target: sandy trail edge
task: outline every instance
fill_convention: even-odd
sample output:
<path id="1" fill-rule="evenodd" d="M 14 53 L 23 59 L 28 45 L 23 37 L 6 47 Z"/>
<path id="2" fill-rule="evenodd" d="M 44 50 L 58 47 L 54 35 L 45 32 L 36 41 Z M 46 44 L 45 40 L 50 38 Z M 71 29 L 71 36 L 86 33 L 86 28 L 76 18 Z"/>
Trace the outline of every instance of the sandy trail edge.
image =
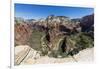
<path id="1" fill-rule="evenodd" d="M 79 62 L 93 62 L 94 60 L 94 48 L 88 48 L 86 49 L 85 49 L 81 51 L 77 54 L 73 56 L 74 58 L 74 60 L 71 56 L 64 58 L 53 58 L 46 56 L 40 56 L 40 55 L 36 50 L 32 49 L 30 51 L 23 61 L 22 60 L 21 65 L 28 64 L 26 65 L 35 64 L 43 64 L 56 63 L 63 63 L 76 62 L 76 61 Z M 29 48 L 30 50 L 30 47 L 26 45 L 27 46 L 17 46 L 15 49 L 15 59 L 17 54 L 18 55 L 21 57 L 21 56 L 25 56 L 25 54 L 21 55 L 17 53 L 21 53 L 23 51 L 24 53 L 25 48 Z M 19 63 L 21 61 L 20 59 Z M 16 59 L 14 60 L 16 61 Z M 15 63 L 16 66 L 16 62 Z"/>

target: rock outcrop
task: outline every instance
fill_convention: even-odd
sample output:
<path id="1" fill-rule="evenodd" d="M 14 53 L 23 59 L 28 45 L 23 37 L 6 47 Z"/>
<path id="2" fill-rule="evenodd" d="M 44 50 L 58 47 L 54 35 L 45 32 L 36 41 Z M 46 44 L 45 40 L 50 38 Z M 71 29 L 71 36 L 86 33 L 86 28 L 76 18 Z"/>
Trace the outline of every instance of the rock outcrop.
<path id="1" fill-rule="evenodd" d="M 83 32 L 88 31 L 86 32 L 93 31 L 94 23 L 94 14 L 90 15 L 88 15 L 83 17 L 80 22 L 81 26 L 82 26 L 82 30 Z"/>
<path id="2" fill-rule="evenodd" d="M 41 52 L 39 51 L 37 51 L 33 49 L 29 46 L 25 45 L 24 46 L 20 45 L 21 46 L 16 46 L 15 49 L 15 63 L 14 61 L 15 65 L 22 65 L 29 64 L 27 65 L 36 64 L 42 64 L 57 63 L 62 63 L 77 62 L 93 62 L 94 60 L 94 53 L 93 55 L 94 49 L 92 48 L 85 49 L 81 51 L 77 54 L 72 57 L 73 56 L 68 56 L 68 57 L 61 59 L 63 58 L 57 58 L 45 56 L 41 56 Z"/>
<path id="3" fill-rule="evenodd" d="M 19 23 L 17 24 L 15 24 L 15 30 L 14 28 L 15 34 L 15 46 L 18 45 L 23 45 L 27 44 L 27 42 L 30 37 L 32 33 L 32 29 L 30 24 L 20 23 L 22 24 Z"/>
<path id="4" fill-rule="evenodd" d="M 79 20 L 72 21 L 69 17 L 61 16 L 55 16 L 53 15 L 49 16 L 45 19 L 43 19 L 43 18 L 36 21 L 37 20 L 30 20 L 23 23 L 15 23 L 15 46 L 20 45 L 29 45 L 31 48 L 42 52 L 42 55 L 46 55 L 56 57 L 65 57 L 69 55 L 73 56 L 73 55 L 78 53 L 80 51 L 87 48 L 93 47 L 94 43 L 93 42 L 93 38 L 91 38 L 91 36 L 93 37 L 93 27 L 94 21 L 93 23 L 94 17 L 93 13 L 92 15 L 86 16 Z M 32 23 L 29 23 L 30 22 Z"/>
<path id="5" fill-rule="evenodd" d="M 40 58 L 41 54 L 42 53 L 33 49 L 29 46 L 25 45 L 19 45 L 21 46 L 16 46 L 15 49 L 15 59 L 14 64 L 17 65 L 24 63 L 31 63 L 29 64 L 33 63 L 31 64 L 35 63 L 32 61 L 36 61 L 35 60 Z"/>

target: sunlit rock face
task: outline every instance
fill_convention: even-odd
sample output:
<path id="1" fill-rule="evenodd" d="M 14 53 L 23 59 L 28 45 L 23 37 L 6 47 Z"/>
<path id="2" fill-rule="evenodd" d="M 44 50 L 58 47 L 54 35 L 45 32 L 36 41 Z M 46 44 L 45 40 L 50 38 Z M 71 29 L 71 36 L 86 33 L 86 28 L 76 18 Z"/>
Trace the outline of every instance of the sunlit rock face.
<path id="1" fill-rule="evenodd" d="M 70 18 L 69 17 L 61 16 L 56 16 L 52 15 L 50 16 L 49 16 L 46 18 L 47 26 L 48 27 L 50 32 L 48 33 L 50 33 L 52 38 L 58 35 L 63 34 L 68 34 L 75 31 L 78 32 L 76 31 L 80 32 L 81 30 L 80 24 L 78 22 L 76 23 L 72 23 Z"/>
<path id="2" fill-rule="evenodd" d="M 33 30 L 39 31 L 41 32 L 45 32 L 46 38 L 46 39 L 48 42 L 48 46 L 52 51 L 54 47 L 55 50 L 56 48 L 55 49 L 56 45 L 60 39 L 62 39 L 63 36 L 71 35 L 70 34 L 78 31 L 78 33 L 80 29 L 81 30 L 79 23 L 71 23 L 71 19 L 69 17 L 61 16 L 57 16 L 51 15 L 46 18 L 42 18 L 38 20 L 30 19 L 32 20 L 26 20 L 25 22 L 21 23 L 15 24 L 15 44 L 18 45 L 16 44 L 21 45 L 28 44 L 28 41 L 31 36 Z"/>
<path id="3" fill-rule="evenodd" d="M 37 51 L 31 48 L 30 46 L 26 45 L 18 45 L 20 46 L 16 46 L 15 49 L 15 59 L 14 63 L 15 65 L 24 64 L 34 64 L 36 59 L 39 59 L 41 55 L 41 52 L 39 51 Z"/>
<path id="4" fill-rule="evenodd" d="M 66 43 L 66 39 L 67 40 L 69 39 L 67 38 L 66 37 L 72 34 L 81 32 L 81 30 L 80 23 L 78 22 L 72 23 L 70 18 L 63 16 L 56 16 L 52 15 L 47 17 L 45 22 L 47 25 L 48 31 L 47 29 L 46 35 L 48 36 L 46 36 L 48 43 L 48 45 L 47 46 L 51 49 L 49 50 L 56 52 L 54 51 L 58 52 L 58 49 L 60 52 L 59 47 L 64 47 L 62 48 L 64 53 L 65 51 L 66 53 L 65 49 L 66 51 L 67 49 L 67 53 L 69 51 L 74 49 L 76 47 L 74 45 L 70 45 Z M 61 45 L 63 46 L 58 46 Z"/>
<path id="5" fill-rule="evenodd" d="M 22 45 L 27 44 L 27 42 L 30 37 L 30 36 L 32 33 L 31 25 L 23 23 L 19 24 L 15 24 L 15 29 L 14 29 L 15 31 L 14 35 L 15 33 L 15 45 Z"/>
<path id="6" fill-rule="evenodd" d="M 82 46 L 81 45 L 80 41 L 82 40 L 80 39 L 87 39 L 88 41 L 88 43 L 84 41 L 83 41 L 84 43 L 83 44 L 87 43 L 88 45 L 89 41 L 91 43 L 92 41 L 90 37 L 90 34 L 93 38 L 93 15 L 86 16 L 82 18 L 78 19 L 80 20 L 75 19 L 72 21 L 69 17 L 61 16 L 57 16 L 51 15 L 46 18 L 42 18 L 38 20 L 29 20 L 22 23 L 15 24 L 15 45 L 23 45 L 28 44 L 28 42 L 29 38 L 33 38 L 32 41 L 35 41 L 35 38 L 39 44 L 40 41 L 41 47 L 43 42 L 43 47 L 45 44 L 46 48 L 40 47 L 43 48 L 45 51 L 46 49 L 46 52 L 50 51 L 56 54 L 60 51 L 65 52 L 68 54 L 68 52 L 71 52 L 73 54 L 77 52 L 78 47 L 76 47 L 77 43 L 80 43 L 78 46 Z M 34 37 L 30 35 L 33 35 L 34 33 L 38 34 L 40 39 L 36 39 L 38 38 L 38 36 Z M 87 32 L 88 29 L 88 32 L 89 36 L 87 36 L 81 33 Z M 31 45 L 34 46 L 35 44 L 32 42 L 31 41 Z M 39 33 L 43 33 L 43 36 L 40 36 L 42 34 Z M 41 38 L 42 38 L 44 37 L 44 38 L 42 41 Z M 88 23 L 89 25 L 86 24 Z M 92 28 L 89 28 L 90 27 Z"/>

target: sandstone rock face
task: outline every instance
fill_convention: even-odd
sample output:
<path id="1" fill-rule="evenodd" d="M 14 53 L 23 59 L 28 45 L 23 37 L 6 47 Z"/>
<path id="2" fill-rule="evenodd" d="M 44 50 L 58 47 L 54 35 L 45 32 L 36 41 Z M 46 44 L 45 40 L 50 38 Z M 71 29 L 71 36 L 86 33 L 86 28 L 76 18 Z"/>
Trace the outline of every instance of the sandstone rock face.
<path id="1" fill-rule="evenodd" d="M 76 55 L 74 55 L 75 59 L 79 62 L 93 62 L 94 60 L 94 48 L 88 48 L 86 49 L 81 51 Z"/>
<path id="2" fill-rule="evenodd" d="M 19 47 L 15 47 L 15 65 L 19 65 L 25 58 L 28 54 L 31 48 L 30 48 L 27 46 L 17 46 Z"/>
<path id="3" fill-rule="evenodd" d="M 47 41 L 47 44 L 45 46 L 49 47 L 50 50 L 54 52 L 57 52 L 56 55 L 59 51 L 58 52 L 59 48 L 59 44 L 61 43 L 62 44 L 64 43 L 62 43 L 64 40 L 66 37 L 67 36 L 71 35 L 73 32 L 73 34 L 76 33 L 81 32 L 81 28 L 79 23 L 71 23 L 71 19 L 67 18 L 69 17 L 60 16 L 56 16 L 50 15 L 52 16 L 48 16 L 46 19 L 47 25 L 48 30 L 47 28 L 46 32 L 46 36 L 45 37 Z M 64 51 L 66 47 L 67 49 L 66 50 L 68 51 L 72 48 L 68 46 L 72 46 L 71 45 L 67 45 L 65 40 Z M 61 38 L 62 40 L 62 42 L 61 42 L 59 43 L 60 40 Z M 74 47 L 72 45 L 73 49 Z M 63 38 L 64 36 L 65 38 Z M 46 49 L 48 49 L 47 47 Z"/>
<path id="4" fill-rule="evenodd" d="M 15 45 L 23 45 L 27 44 L 28 38 L 29 40 L 31 33 L 32 35 L 32 30 L 31 25 L 23 23 L 19 24 L 15 24 Z"/>
<path id="5" fill-rule="evenodd" d="M 35 60 L 40 58 L 41 52 L 35 50 L 30 47 L 31 46 L 25 45 L 19 45 L 21 46 L 16 46 L 15 49 L 15 65 L 24 64 L 22 63 L 27 63 L 31 64 L 32 63 L 33 64 Z"/>
<path id="6" fill-rule="evenodd" d="M 61 16 L 56 16 L 53 15 L 49 16 L 45 19 L 42 18 L 36 21 L 37 20 L 29 20 L 23 23 L 15 23 L 15 52 L 15 65 L 24 64 L 32 64 L 42 62 L 41 60 L 45 60 L 46 59 L 44 58 L 50 59 L 49 58 L 50 56 L 52 59 L 49 60 L 51 60 L 54 64 L 57 60 L 52 57 L 60 58 L 63 58 L 70 55 L 70 56 L 74 56 L 76 54 L 80 51 L 84 49 L 93 47 L 93 38 L 90 37 L 91 36 L 93 37 L 93 16 L 95 15 L 92 15 L 86 16 L 79 20 L 72 21 L 69 17 Z M 47 63 L 49 61 L 47 60 L 43 63 Z M 66 60 L 62 60 L 63 63 Z M 59 63 L 61 59 L 58 59 L 59 61 Z M 47 56 L 45 58 L 43 56 Z M 54 60 L 56 61 L 53 61 L 52 60 L 53 59 Z M 67 63 L 67 58 L 66 61 Z M 74 61 L 73 59 L 72 62 Z M 88 26 L 87 24 L 88 22 Z M 89 28 L 90 26 L 91 28 Z M 92 30 L 90 29 L 92 28 Z M 24 47 L 25 45 L 25 49 Z M 41 57 L 42 54 L 42 58 Z M 77 57 L 76 55 L 75 57 Z M 23 46 L 20 46 L 21 45 Z M 29 46 L 26 46 L 27 45 Z"/>
<path id="7" fill-rule="evenodd" d="M 94 22 L 94 14 L 90 15 L 88 15 L 83 17 L 80 22 L 82 27 L 82 31 L 87 31 L 87 32 L 91 30 L 93 30 Z"/>
<path id="8" fill-rule="evenodd" d="M 80 22 L 81 28 L 82 26 L 82 31 L 84 32 L 88 32 L 89 36 L 91 36 L 94 40 L 94 14 L 90 15 L 88 15 L 83 17 Z"/>

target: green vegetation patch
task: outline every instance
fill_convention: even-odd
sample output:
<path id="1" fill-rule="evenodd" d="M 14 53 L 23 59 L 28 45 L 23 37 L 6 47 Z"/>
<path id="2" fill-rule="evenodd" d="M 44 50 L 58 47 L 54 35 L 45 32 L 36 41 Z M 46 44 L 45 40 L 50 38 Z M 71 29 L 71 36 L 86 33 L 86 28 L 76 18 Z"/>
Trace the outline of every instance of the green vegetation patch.
<path id="1" fill-rule="evenodd" d="M 41 39 L 44 34 L 44 32 L 37 31 L 33 30 L 32 34 L 29 40 L 28 41 L 28 42 L 31 47 L 32 48 L 39 51 L 41 50 Z"/>

